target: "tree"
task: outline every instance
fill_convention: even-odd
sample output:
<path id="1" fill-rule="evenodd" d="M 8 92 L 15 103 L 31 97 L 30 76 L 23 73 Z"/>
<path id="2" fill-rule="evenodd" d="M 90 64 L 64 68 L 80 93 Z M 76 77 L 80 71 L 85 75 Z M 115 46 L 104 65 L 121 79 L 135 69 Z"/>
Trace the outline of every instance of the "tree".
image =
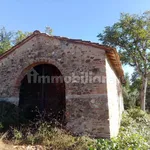
<path id="1" fill-rule="evenodd" d="M 10 48 L 11 48 L 11 41 L 13 36 L 13 32 L 7 32 L 5 28 L 4 27 L 0 29 L 0 54 L 1 54 Z"/>
<path id="2" fill-rule="evenodd" d="M 45 33 L 49 35 L 52 35 L 53 30 L 48 26 L 46 27 L 45 28 Z"/>
<path id="3" fill-rule="evenodd" d="M 15 35 L 14 39 L 15 37 L 14 41 L 14 45 L 18 44 L 20 42 L 28 36 L 32 34 L 32 32 L 23 32 L 20 30 L 18 30 L 15 34 Z"/>
<path id="4" fill-rule="evenodd" d="M 114 47 L 118 49 L 120 54 L 122 63 L 127 64 L 135 68 L 135 69 L 140 76 L 140 77 L 142 81 L 140 95 L 140 99 L 141 109 L 145 111 L 145 105 L 146 95 L 147 89 L 148 75 L 150 72 L 150 12 L 147 11 L 141 15 L 135 15 L 126 14 L 122 13 L 119 21 L 113 25 L 105 27 L 105 28 L 104 32 L 98 35 L 99 40 L 102 41 L 103 44 Z"/>
<path id="5" fill-rule="evenodd" d="M 15 34 L 14 41 L 14 45 L 18 44 L 20 42 L 28 36 L 32 34 L 32 32 L 24 32 L 20 30 L 18 30 Z M 48 26 L 46 27 L 45 28 L 45 33 L 49 35 L 52 35 L 52 29 Z"/>
<path id="6" fill-rule="evenodd" d="M 17 44 L 27 37 L 28 36 L 32 34 L 32 32 L 24 32 L 20 30 L 19 30 L 16 32 L 10 32 L 12 31 L 8 32 L 6 31 L 5 27 L 4 27 L 0 29 L 0 55 L 9 49 L 13 46 Z M 45 27 L 45 33 L 49 35 L 52 35 L 52 29 L 49 27 Z"/>
<path id="7" fill-rule="evenodd" d="M 147 108 L 149 111 L 150 113 L 150 75 L 148 79 L 148 83 L 147 96 L 147 100 L 146 98 L 147 102 Z"/>
<path id="8" fill-rule="evenodd" d="M 123 91 L 124 105 L 125 109 L 134 108 L 136 105 L 137 101 L 139 97 L 139 93 L 137 88 L 133 86 L 134 82 L 130 82 L 130 79 L 128 74 L 126 72 L 125 76 L 126 84 L 123 85 Z"/>

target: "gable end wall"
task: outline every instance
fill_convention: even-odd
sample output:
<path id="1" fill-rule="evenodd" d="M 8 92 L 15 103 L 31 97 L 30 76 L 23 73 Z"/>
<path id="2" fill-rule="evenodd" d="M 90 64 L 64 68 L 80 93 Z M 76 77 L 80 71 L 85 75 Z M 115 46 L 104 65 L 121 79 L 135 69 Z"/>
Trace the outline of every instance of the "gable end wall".
<path id="1" fill-rule="evenodd" d="M 39 35 L 30 40 L 4 58 L 5 59 L 0 60 L 0 84 L 1 82 L 0 91 L 0 100 L 9 101 L 17 105 L 19 102 L 19 97 L 20 85 L 21 81 L 28 71 L 38 63 L 46 63 L 55 65 L 60 71 L 64 77 L 68 76 L 72 76 L 72 72 L 77 76 L 81 76 L 81 72 L 86 73 L 92 72 L 94 76 L 101 76 L 106 77 L 105 56 L 106 58 L 105 50 L 97 48 L 90 46 L 86 46 L 82 44 L 77 44 L 69 42 L 56 39 L 51 39 L 47 37 Z M 96 83 L 79 83 L 74 82 L 66 84 L 66 121 L 67 123 L 66 128 L 73 133 L 79 135 L 88 135 L 92 137 L 103 137 L 110 138 L 108 105 L 107 96 L 107 91 L 106 82 L 102 83 L 94 82 Z"/>

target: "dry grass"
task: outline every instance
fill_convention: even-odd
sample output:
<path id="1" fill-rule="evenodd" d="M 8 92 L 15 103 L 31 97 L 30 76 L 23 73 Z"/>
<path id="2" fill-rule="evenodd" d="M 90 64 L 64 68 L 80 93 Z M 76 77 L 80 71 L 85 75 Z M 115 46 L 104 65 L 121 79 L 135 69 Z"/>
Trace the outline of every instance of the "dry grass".
<path id="1" fill-rule="evenodd" d="M 16 150 L 14 149 L 13 149 L 13 145 L 7 144 L 5 144 L 1 139 L 0 142 L 0 150 Z"/>
<path id="2" fill-rule="evenodd" d="M 35 132 L 32 132 L 32 128 L 23 128 L 18 130 L 17 128 L 11 130 L 11 134 L 9 133 L 3 137 L 3 140 L 4 142 L 1 141 L 2 144 L 1 145 L 0 150 L 7 150 L 11 148 L 11 150 L 87 150 L 89 146 L 89 145 L 93 145 L 94 141 L 97 141 L 84 136 L 80 137 L 77 137 L 73 136 L 69 133 L 62 129 L 57 128 L 53 128 L 48 124 L 45 122 L 46 123 L 42 123 L 38 128 L 37 127 Z M 5 144 L 6 142 L 10 144 Z M 37 146 L 40 145 L 42 146 Z M 11 135 L 11 139 L 10 137 Z"/>
<path id="3" fill-rule="evenodd" d="M 37 146 L 33 146 L 29 145 L 27 146 L 23 145 L 25 146 L 20 146 L 16 145 L 16 146 L 12 144 L 7 144 L 2 141 L 0 141 L 0 150 L 45 150 L 47 149 L 43 147 L 38 145 Z"/>

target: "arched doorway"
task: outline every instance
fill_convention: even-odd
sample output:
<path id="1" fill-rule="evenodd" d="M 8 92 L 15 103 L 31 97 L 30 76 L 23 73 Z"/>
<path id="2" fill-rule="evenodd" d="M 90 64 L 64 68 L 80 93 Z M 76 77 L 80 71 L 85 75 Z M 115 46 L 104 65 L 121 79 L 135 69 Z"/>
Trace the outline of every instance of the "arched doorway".
<path id="1" fill-rule="evenodd" d="M 65 85 L 62 74 L 61 73 L 58 69 L 58 68 L 53 65 L 49 64 L 41 64 L 32 68 L 28 73 L 23 79 L 21 82 L 19 98 L 19 107 L 23 110 L 24 114 L 25 117 L 30 120 L 34 120 L 40 112 L 40 113 L 44 113 L 44 117 L 49 121 L 57 120 L 58 122 L 63 123 L 65 122 L 65 106 Z"/>

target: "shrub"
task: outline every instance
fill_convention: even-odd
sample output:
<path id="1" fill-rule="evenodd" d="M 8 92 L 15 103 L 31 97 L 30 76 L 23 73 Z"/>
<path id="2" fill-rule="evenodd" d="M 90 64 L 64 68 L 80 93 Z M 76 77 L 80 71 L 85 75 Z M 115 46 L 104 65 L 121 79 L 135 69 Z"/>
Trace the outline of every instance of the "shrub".
<path id="1" fill-rule="evenodd" d="M 132 92 L 130 88 L 128 89 L 127 90 L 124 86 L 122 90 L 123 90 L 124 107 L 125 109 L 129 109 L 137 107 L 136 106 L 137 101 L 139 101 L 139 93 L 137 89 L 134 89 Z"/>
<path id="2" fill-rule="evenodd" d="M 0 129 L 1 131 L 4 130 L 8 129 L 10 126 L 13 126 L 18 124 L 18 115 L 19 111 L 17 106 L 8 102 L 5 102 L 1 101 L 0 104 Z"/>
<path id="3" fill-rule="evenodd" d="M 149 115 L 141 110 L 139 109 L 131 109 L 123 113 L 123 115 L 121 125 L 120 132 L 117 138 L 112 138 L 111 140 L 105 139 L 98 139 L 95 145 L 91 145 L 89 148 L 89 150 L 149 150 L 150 148 L 150 115 Z"/>
<path id="4" fill-rule="evenodd" d="M 41 123 L 41 120 L 38 125 L 33 128 L 33 124 L 31 128 L 29 125 L 27 129 L 25 126 L 24 126 L 20 128 L 15 128 L 11 130 L 11 134 L 8 135 L 12 135 L 11 140 L 13 143 L 18 144 L 36 145 L 37 144 L 43 145 L 48 148 L 46 149 L 60 150 L 64 150 L 68 149 L 73 150 L 87 150 L 89 145 L 93 145 L 95 141 L 87 137 L 75 137 L 70 134 L 64 130 L 62 129 L 52 127 L 48 122 L 45 122 Z M 6 138 L 10 140 L 10 137 L 8 137 Z"/>
<path id="5" fill-rule="evenodd" d="M 47 122 L 43 119 L 42 118 L 38 121 L 27 125 L 21 125 L 10 130 L 9 129 L 9 133 L 5 139 L 10 140 L 16 144 L 27 144 L 34 145 L 38 144 L 43 145 L 49 149 L 58 150 L 67 150 L 65 149 L 72 150 L 149 150 L 150 148 L 150 115 L 144 112 L 139 109 L 131 109 L 126 111 L 125 111 L 122 117 L 122 120 L 120 130 L 118 137 L 114 138 L 110 140 L 106 139 L 93 139 L 86 137 L 78 137 L 72 136 L 72 135 L 61 128 L 53 127 L 51 123 Z"/>
<path id="6" fill-rule="evenodd" d="M 30 121 L 25 118 L 23 113 L 19 107 L 9 102 L 1 101 L 0 102 L 0 132 L 5 131 L 9 129 L 11 127 L 19 126 L 20 124 L 24 124 L 29 122 Z"/>

